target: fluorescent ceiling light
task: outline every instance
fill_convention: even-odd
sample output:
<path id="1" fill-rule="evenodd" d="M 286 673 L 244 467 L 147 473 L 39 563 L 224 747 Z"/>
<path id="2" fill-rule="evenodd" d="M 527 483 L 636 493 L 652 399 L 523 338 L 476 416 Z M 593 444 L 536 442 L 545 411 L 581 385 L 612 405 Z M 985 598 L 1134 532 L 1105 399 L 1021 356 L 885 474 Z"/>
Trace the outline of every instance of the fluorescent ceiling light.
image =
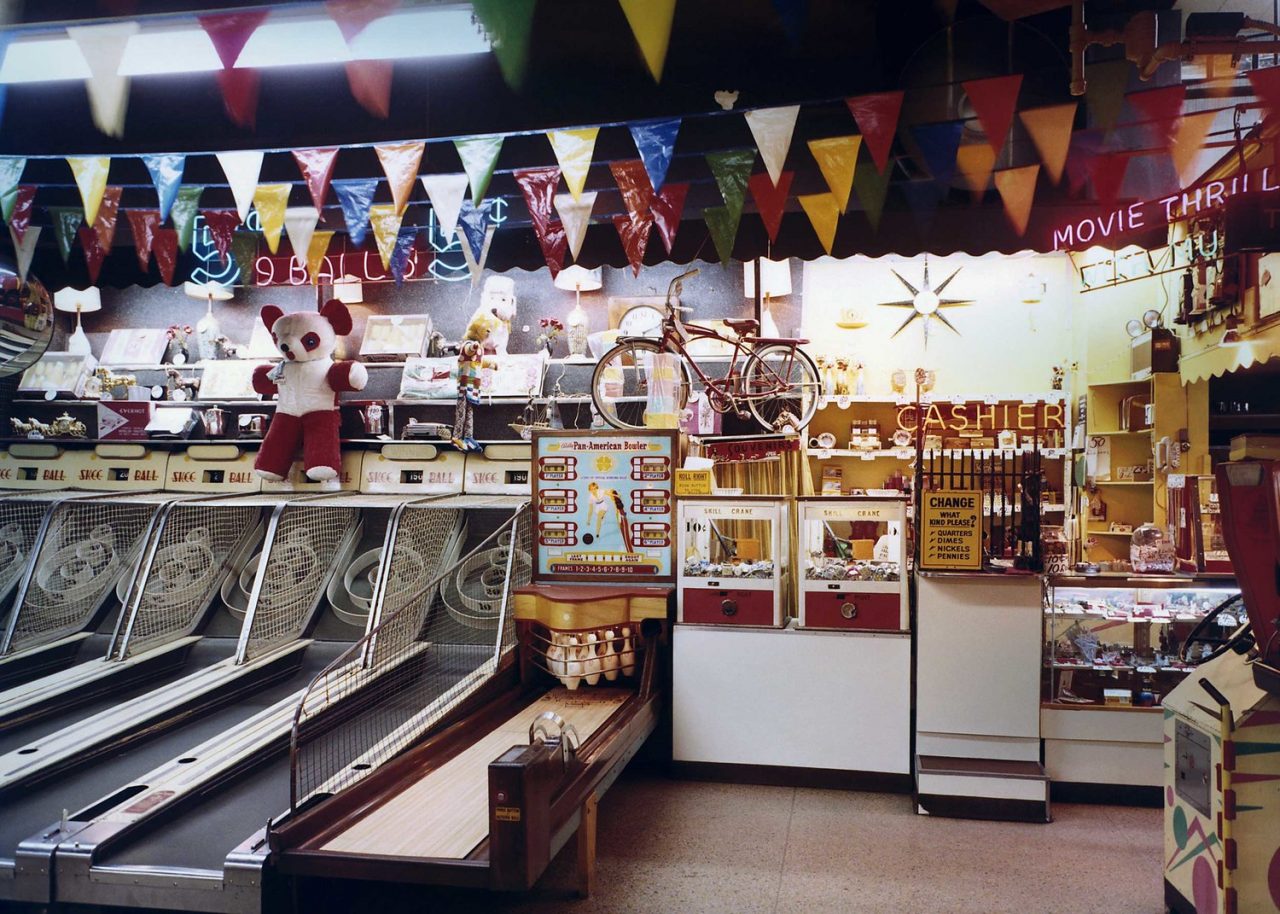
<path id="1" fill-rule="evenodd" d="M 253 33 L 236 63 L 239 69 L 341 64 L 354 59 L 398 60 L 487 53 L 492 47 L 473 20 L 470 4 L 400 10 L 373 22 L 356 38 L 350 50 L 335 23 L 327 16 L 274 13 Z M 168 26 L 148 26 L 129 40 L 118 72 L 125 77 L 215 71 L 223 68 L 204 29 L 176 23 Z M 28 38 L 14 37 L 0 67 L 0 83 L 13 84 L 89 79 L 90 71 L 77 45 L 68 38 L 44 31 Z"/>

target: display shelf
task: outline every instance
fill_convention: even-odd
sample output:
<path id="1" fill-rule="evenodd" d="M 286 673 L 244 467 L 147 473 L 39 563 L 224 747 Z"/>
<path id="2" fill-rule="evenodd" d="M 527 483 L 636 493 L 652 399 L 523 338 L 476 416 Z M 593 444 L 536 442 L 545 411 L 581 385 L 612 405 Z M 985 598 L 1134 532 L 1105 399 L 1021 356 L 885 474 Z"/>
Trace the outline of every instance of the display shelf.
<path id="1" fill-rule="evenodd" d="M 1100 530 L 1086 529 L 1085 534 L 1091 536 L 1115 536 L 1129 538 L 1132 536 L 1132 531 L 1126 532 L 1120 531 Z"/>
<path id="2" fill-rule="evenodd" d="M 1026 393 L 951 395 L 923 394 L 920 399 L 921 404 L 962 404 L 972 402 L 1021 402 L 1026 403 L 1045 402 L 1054 403 L 1066 401 L 1066 391 L 1048 391 L 1037 393 Z M 873 404 L 903 406 L 916 404 L 914 395 L 905 393 L 890 395 L 853 394 L 845 395 L 822 394 L 817 408 L 821 409 L 830 408 L 847 409 L 856 404 Z"/>
<path id="3" fill-rule="evenodd" d="M 1095 436 L 1111 437 L 1126 436 L 1148 436 L 1152 433 L 1150 428 L 1135 430 L 1110 430 L 1100 431 L 1090 430 L 1087 434 Z"/>
<path id="4" fill-rule="evenodd" d="M 1078 704 L 1051 702 L 1041 702 L 1041 711 L 1057 711 L 1061 710 L 1076 711 L 1132 712 L 1155 713 L 1163 713 L 1163 709 L 1159 706 L 1148 707 L 1128 705 L 1114 705 Z"/>
<path id="5" fill-rule="evenodd" d="M 1148 486 L 1153 485 L 1153 480 L 1097 480 L 1093 485 L 1110 487 L 1119 486 Z"/>
<path id="6" fill-rule="evenodd" d="M 913 447 L 868 450 L 832 448 L 828 449 L 808 447 L 808 457 L 820 460 L 838 458 L 885 459 L 911 459 L 916 453 Z M 927 449 L 922 452 L 925 457 L 951 454 L 976 455 L 984 457 L 1000 454 L 1025 453 L 1035 453 L 1030 449 L 1013 448 L 1005 449 Z M 1069 453 L 1067 449 L 1047 448 L 1038 451 L 1043 459 L 1065 459 Z M 566 402 L 563 398 L 557 402 Z"/>
<path id="7" fill-rule="evenodd" d="M 1125 387 L 1147 385 L 1150 383 L 1150 376 L 1141 378 L 1122 380 L 1095 382 L 1090 382 L 1087 387 L 1094 388 L 1102 388 Z"/>

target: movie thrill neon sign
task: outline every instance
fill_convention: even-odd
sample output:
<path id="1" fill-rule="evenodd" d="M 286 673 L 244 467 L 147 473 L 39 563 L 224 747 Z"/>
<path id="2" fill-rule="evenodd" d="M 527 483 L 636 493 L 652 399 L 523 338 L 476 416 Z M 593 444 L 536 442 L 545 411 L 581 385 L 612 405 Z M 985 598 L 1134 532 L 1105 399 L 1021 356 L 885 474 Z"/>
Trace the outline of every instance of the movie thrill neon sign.
<path id="1" fill-rule="evenodd" d="M 1280 190 L 1280 171 L 1270 165 L 1260 170 L 1237 175 L 1228 180 L 1217 180 L 1153 201 L 1142 201 L 1114 209 L 1105 215 L 1090 217 L 1055 228 L 1053 232 L 1053 251 L 1104 243 L 1113 236 L 1169 224 L 1204 211 L 1223 207 L 1227 199 L 1236 195 Z"/>

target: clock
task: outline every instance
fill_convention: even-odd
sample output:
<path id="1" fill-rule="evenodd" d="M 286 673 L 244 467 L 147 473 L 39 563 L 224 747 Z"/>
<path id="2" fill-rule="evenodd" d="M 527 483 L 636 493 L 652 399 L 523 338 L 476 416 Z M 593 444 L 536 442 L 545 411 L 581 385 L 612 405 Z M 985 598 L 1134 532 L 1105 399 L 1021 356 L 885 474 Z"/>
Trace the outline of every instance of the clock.
<path id="1" fill-rule="evenodd" d="M 625 337 L 645 337 L 656 338 L 660 337 L 664 315 L 662 311 L 655 307 L 645 304 L 640 304 L 632 307 L 621 316 L 618 322 L 619 335 Z"/>

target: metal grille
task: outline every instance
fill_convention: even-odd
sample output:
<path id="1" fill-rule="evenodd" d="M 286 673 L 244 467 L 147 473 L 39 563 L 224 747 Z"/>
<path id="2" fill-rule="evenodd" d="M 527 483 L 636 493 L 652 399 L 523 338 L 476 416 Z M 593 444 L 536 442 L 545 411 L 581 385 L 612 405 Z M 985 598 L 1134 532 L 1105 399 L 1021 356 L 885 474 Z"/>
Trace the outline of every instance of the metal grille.
<path id="1" fill-rule="evenodd" d="M 0 602 L 5 599 L 22 574 L 31 555 L 40 522 L 49 504 L 48 500 L 17 497 L 0 500 Z"/>
<path id="2" fill-rule="evenodd" d="M 318 503 L 289 504 L 283 509 L 270 550 L 263 564 L 260 592 L 249 627 L 243 661 L 254 659 L 276 647 L 299 638 L 312 611 L 323 592 L 345 540 L 354 534 L 359 515 L 358 508 L 332 507 Z"/>
<path id="3" fill-rule="evenodd" d="M 47 531 L 39 545 L 30 582 L 11 621 L 12 635 L 6 650 L 11 652 L 46 644 L 83 629 L 89 623 L 118 578 L 131 564 L 160 502 L 150 499 L 124 501 L 83 499 L 57 504 L 53 509 Z"/>
<path id="4" fill-rule="evenodd" d="M 215 594 L 224 572 L 246 540 L 254 534 L 261 509 L 251 506 L 227 507 L 210 503 L 176 504 L 164 520 L 160 533 L 141 568 L 140 580 L 136 582 L 126 601 L 128 609 L 124 639 L 117 653 L 121 659 L 135 655 L 189 633 Z"/>
<path id="5" fill-rule="evenodd" d="M 500 658 L 515 645 L 515 624 L 511 609 L 514 589 L 529 582 L 531 566 L 519 558 L 532 550 L 531 513 L 522 505 L 513 516 L 509 506 L 467 510 L 467 529 L 473 539 L 481 529 L 494 528 L 477 546 L 453 562 L 392 613 L 384 602 L 381 622 L 313 681 L 296 711 L 291 750 L 291 799 L 294 809 L 315 795 L 335 793 L 353 784 L 412 744 L 497 671 Z M 483 627 L 457 618 L 443 598 L 449 581 L 474 564 L 478 555 L 497 561 L 504 556 L 498 594 L 491 599 L 493 614 Z M 413 515 L 433 512 L 452 514 L 450 508 L 406 507 L 401 525 L 427 523 Z M 375 595 L 375 602 L 391 595 L 386 592 Z"/>

